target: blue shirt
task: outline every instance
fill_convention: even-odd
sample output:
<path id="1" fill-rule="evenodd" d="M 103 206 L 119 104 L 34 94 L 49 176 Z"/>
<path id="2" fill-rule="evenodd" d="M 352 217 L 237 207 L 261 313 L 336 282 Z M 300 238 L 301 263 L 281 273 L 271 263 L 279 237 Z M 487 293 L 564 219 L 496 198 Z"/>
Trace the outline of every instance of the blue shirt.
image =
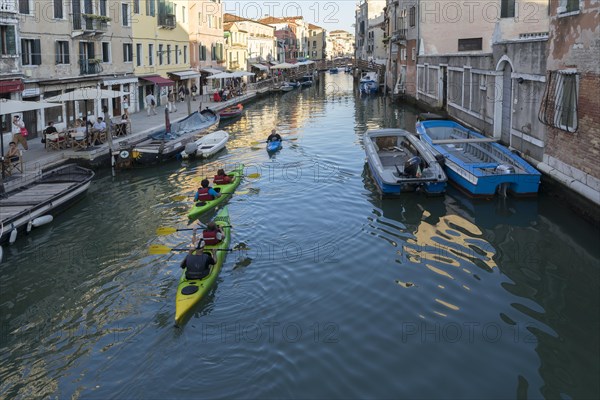
<path id="1" fill-rule="evenodd" d="M 212 188 L 209 188 L 208 194 L 216 198 L 220 196 L 220 194 L 211 187 Z M 194 198 L 194 201 L 198 201 L 198 199 L 199 195 L 197 191 Z"/>

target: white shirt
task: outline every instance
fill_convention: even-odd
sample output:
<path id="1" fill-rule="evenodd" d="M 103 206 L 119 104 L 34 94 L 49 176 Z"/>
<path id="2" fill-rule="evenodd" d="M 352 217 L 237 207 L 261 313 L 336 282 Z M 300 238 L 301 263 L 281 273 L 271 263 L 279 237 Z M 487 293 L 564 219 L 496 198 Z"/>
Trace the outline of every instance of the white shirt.
<path id="1" fill-rule="evenodd" d="M 21 128 L 23 128 L 26 126 L 20 118 L 19 120 L 14 122 L 16 122 L 16 126 L 15 123 L 11 124 L 12 126 L 12 133 L 20 133 Z"/>
<path id="2" fill-rule="evenodd" d="M 155 98 L 153 94 L 148 94 L 146 97 L 146 104 L 147 106 L 151 106 L 152 100 L 154 100 L 156 104 L 156 102 Z"/>

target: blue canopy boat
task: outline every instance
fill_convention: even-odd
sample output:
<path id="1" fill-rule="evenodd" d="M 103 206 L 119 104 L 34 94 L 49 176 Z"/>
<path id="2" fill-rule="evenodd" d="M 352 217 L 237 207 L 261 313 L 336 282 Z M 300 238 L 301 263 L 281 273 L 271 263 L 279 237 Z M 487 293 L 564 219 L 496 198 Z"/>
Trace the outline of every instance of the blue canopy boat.
<path id="1" fill-rule="evenodd" d="M 423 140 L 432 146 L 435 153 L 444 158 L 445 168 L 449 178 L 470 195 L 476 197 L 492 197 L 498 192 L 505 196 L 508 191 L 516 195 L 533 195 L 537 194 L 540 182 L 541 174 L 520 157 L 496 142 L 496 139 L 486 137 L 453 121 L 447 120 L 430 120 L 418 122 L 416 126 L 417 132 Z"/>
<path id="2" fill-rule="evenodd" d="M 402 129 L 381 129 L 368 131 L 364 135 L 363 140 L 369 167 L 382 195 L 395 195 L 405 192 L 423 191 L 431 195 L 441 194 L 445 191 L 447 179 L 442 167 L 437 161 L 428 144 L 419 140 L 416 136 Z"/>
<path id="3" fill-rule="evenodd" d="M 359 82 L 359 89 L 361 94 L 377 94 L 379 87 L 379 78 L 376 72 L 371 71 L 369 72 L 365 72 L 363 73 Z"/>

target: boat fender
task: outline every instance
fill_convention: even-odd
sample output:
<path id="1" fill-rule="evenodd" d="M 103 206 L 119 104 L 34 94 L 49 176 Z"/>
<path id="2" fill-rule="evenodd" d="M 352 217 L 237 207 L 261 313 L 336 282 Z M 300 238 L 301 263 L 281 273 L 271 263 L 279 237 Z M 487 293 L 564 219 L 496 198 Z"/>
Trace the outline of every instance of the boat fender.
<path id="1" fill-rule="evenodd" d="M 53 221 L 53 216 L 51 215 L 46 215 L 36 218 L 31 222 L 33 227 L 38 227 L 49 223 Z"/>
<path id="2" fill-rule="evenodd" d="M 191 142 L 186 144 L 184 152 L 189 155 L 193 154 L 197 152 L 198 146 L 195 142 Z"/>
<path id="3" fill-rule="evenodd" d="M 0 263 L 2 263 L 3 257 L 3 248 L 0 244 Z"/>
<path id="4" fill-rule="evenodd" d="M 31 230 L 32 226 L 32 221 L 30 220 L 27 225 L 26 231 L 28 234 Z"/>
<path id="5" fill-rule="evenodd" d="M 511 165 L 499 164 L 495 169 L 495 173 L 500 174 L 514 174 L 515 172 L 515 168 Z"/>
<path id="6" fill-rule="evenodd" d="M 17 237 L 17 230 L 15 227 L 11 232 L 9 238 L 9 243 L 12 244 L 16 241 Z"/>

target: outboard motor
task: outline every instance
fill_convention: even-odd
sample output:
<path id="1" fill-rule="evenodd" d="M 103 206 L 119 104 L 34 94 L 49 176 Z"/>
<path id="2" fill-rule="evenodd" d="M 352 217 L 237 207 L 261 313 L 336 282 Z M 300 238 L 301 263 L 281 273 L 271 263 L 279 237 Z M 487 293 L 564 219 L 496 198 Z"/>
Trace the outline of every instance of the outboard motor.
<path id="1" fill-rule="evenodd" d="M 435 158 L 438 163 L 441 167 L 444 167 L 445 165 L 445 158 L 443 154 L 435 154 Z"/>
<path id="2" fill-rule="evenodd" d="M 495 173 L 498 174 L 514 174 L 515 172 L 515 168 L 511 165 L 499 164 L 495 169 Z"/>
<path id="3" fill-rule="evenodd" d="M 414 156 L 405 162 L 404 167 L 404 174 L 410 177 L 415 177 L 417 176 L 417 172 L 421 163 L 421 158 L 418 156 Z"/>

